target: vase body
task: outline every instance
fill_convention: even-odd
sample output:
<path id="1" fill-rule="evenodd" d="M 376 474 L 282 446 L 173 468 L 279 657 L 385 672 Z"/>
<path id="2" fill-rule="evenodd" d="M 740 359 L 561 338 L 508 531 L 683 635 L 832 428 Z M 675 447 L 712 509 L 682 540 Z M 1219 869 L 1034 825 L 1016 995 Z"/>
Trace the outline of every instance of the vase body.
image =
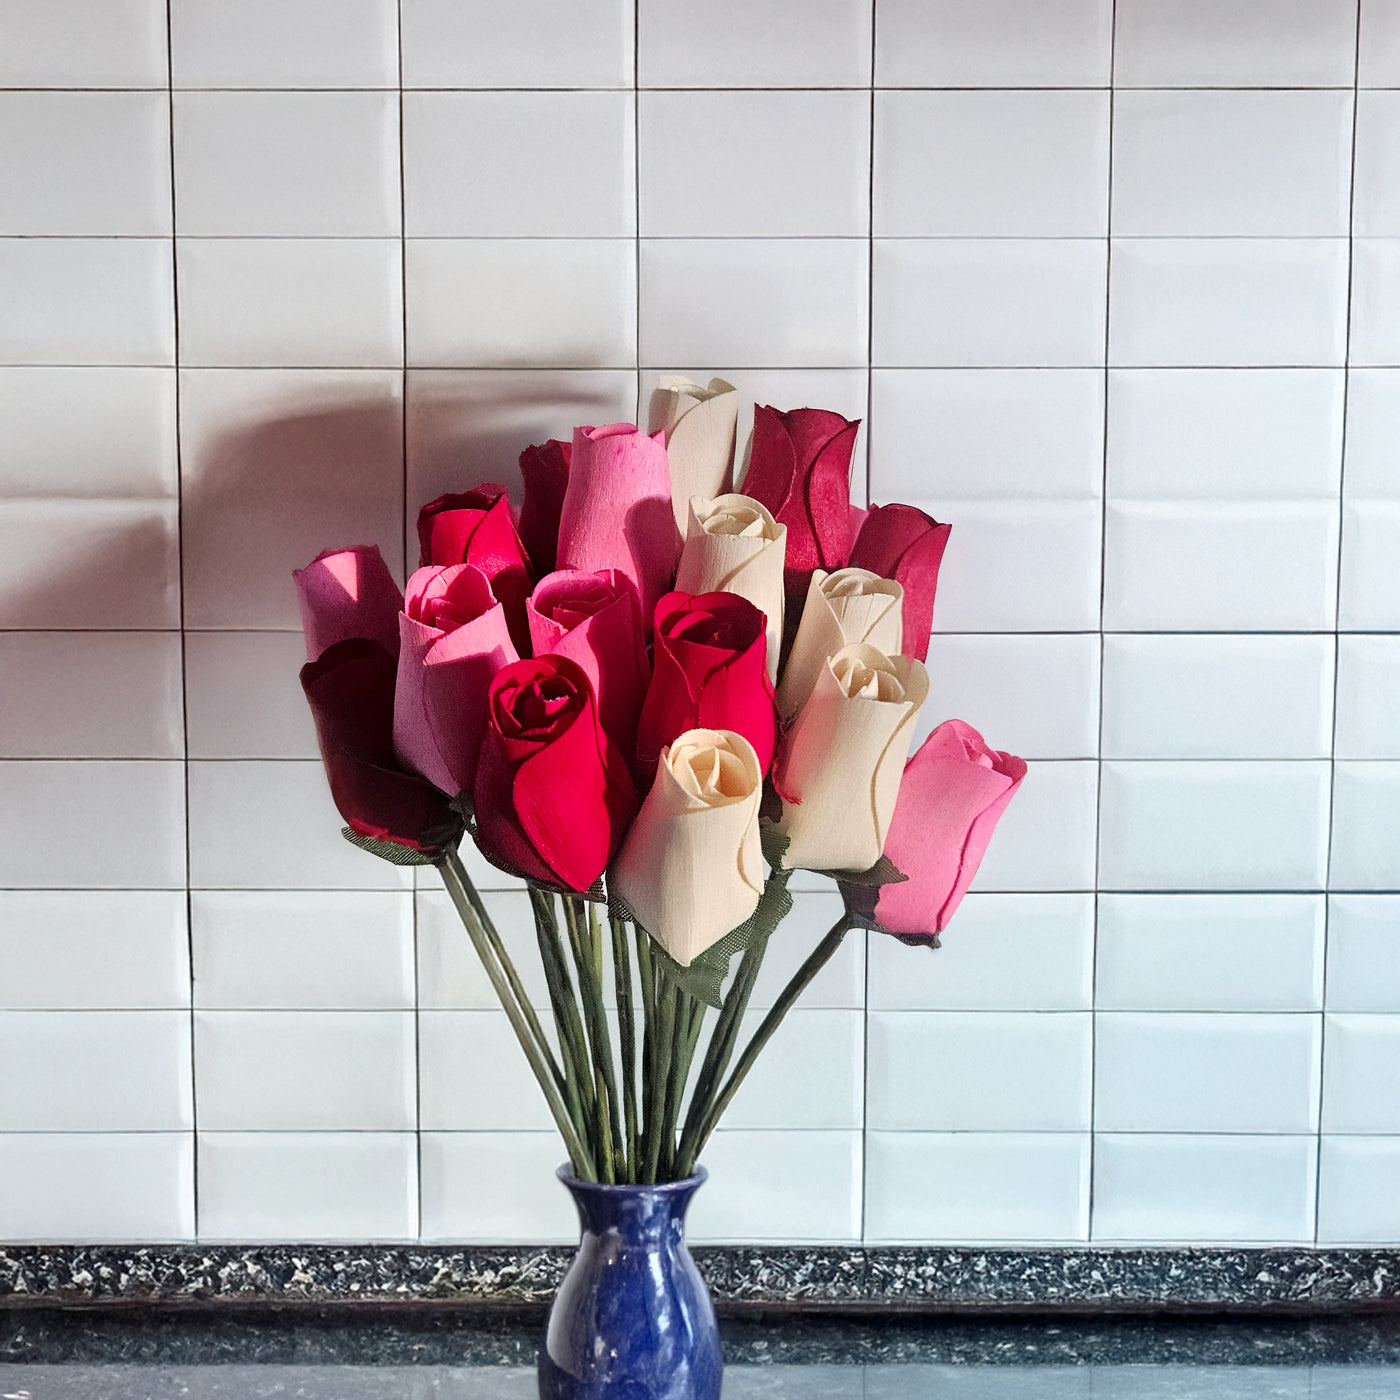
<path id="1" fill-rule="evenodd" d="M 581 1243 L 551 1306 L 539 1359 L 540 1400 L 719 1400 L 722 1368 L 720 1341 L 712 1302 L 684 1241 L 684 1217 L 693 1194 L 706 1178 L 703 1169 L 685 1181 L 652 1186 L 604 1185 L 577 1180 L 566 1166 L 557 1173 L 578 1206 L 581 1228 Z"/>

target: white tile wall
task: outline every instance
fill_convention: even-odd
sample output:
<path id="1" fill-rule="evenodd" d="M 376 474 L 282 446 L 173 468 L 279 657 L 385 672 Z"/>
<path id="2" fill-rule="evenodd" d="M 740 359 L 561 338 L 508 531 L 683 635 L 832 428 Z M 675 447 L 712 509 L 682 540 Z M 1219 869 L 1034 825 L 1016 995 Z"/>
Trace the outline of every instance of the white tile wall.
<path id="1" fill-rule="evenodd" d="M 725 376 L 760 402 L 825 405 L 866 421 L 855 454 L 854 498 L 912 501 L 955 527 L 941 579 L 925 727 L 956 714 L 1032 765 L 941 951 L 852 936 L 813 987 L 712 1144 L 691 1231 L 699 1240 L 1396 1243 L 1400 1238 L 1400 344 L 1400 6 L 1392 0 L 879 0 L 715 0 L 701 19 L 679 0 L 170 0 L 8 0 L 0 14 L 0 1083 L 0 1240 L 568 1239 L 575 1220 L 551 1172 L 563 1153 L 442 891 L 344 845 L 294 675 L 302 657 L 290 571 L 330 543 L 377 543 L 396 572 L 414 561 L 416 505 L 477 479 L 517 480 L 523 444 L 636 415 L 656 371 Z M 840 907 L 805 880 L 753 998 L 760 1013 Z M 537 998 L 526 901 L 515 882 L 472 860 Z"/>

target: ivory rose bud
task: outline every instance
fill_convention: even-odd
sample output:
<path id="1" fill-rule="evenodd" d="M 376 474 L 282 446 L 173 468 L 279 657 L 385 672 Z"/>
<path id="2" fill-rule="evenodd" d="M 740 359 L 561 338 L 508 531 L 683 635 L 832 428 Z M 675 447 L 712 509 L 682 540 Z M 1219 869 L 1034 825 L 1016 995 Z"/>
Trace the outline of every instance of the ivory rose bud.
<path id="1" fill-rule="evenodd" d="M 756 407 L 749 467 L 741 486 L 744 493 L 768 507 L 777 522 L 787 525 L 786 590 L 790 599 L 804 598 L 812 572 L 819 567 L 830 571 L 847 565 L 852 540 L 849 493 L 851 459 L 859 424 L 830 411 L 806 408 L 784 413 L 770 407 Z"/>
<path id="2" fill-rule="evenodd" d="M 684 965 L 753 915 L 765 882 L 757 819 L 763 786 L 763 771 L 752 745 L 740 734 L 727 730 L 693 729 L 678 736 L 661 754 L 655 780 L 625 840 L 609 879 L 643 926 L 677 963 Z"/>
<path id="3" fill-rule="evenodd" d="M 732 491 L 738 396 L 734 386 L 716 377 L 704 389 L 681 376 L 662 376 L 650 399 L 649 432 L 664 434 L 671 484 L 673 511 L 678 532 L 685 537 L 691 496 L 715 497 Z"/>
<path id="4" fill-rule="evenodd" d="M 901 504 L 871 507 L 860 526 L 851 550 L 850 563 L 899 582 L 904 590 L 902 652 L 923 661 L 927 656 L 939 569 L 951 529 L 914 507 Z"/>
<path id="5" fill-rule="evenodd" d="M 765 614 L 767 663 L 770 680 L 776 682 L 784 619 L 784 567 L 787 531 L 763 505 L 744 495 L 731 493 L 708 499 L 696 495 L 689 503 L 687 528 L 676 579 L 676 590 L 696 594 L 725 590 L 748 599 Z"/>
<path id="6" fill-rule="evenodd" d="M 844 647 L 860 641 L 892 656 L 900 653 L 903 590 L 899 584 L 864 569 L 847 568 L 828 573 L 818 569 L 812 576 L 797 632 L 778 687 L 779 713 L 789 721 L 805 703 L 828 660 Z"/>
<path id="7" fill-rule="evenodd" d="M 321 552 L 307 567 L 293 572 L 303 624 L 308 661 L 314 661 L 336 642 L 352 638 L 367 638 L 378 642 L 392 655 L 398 653 L 398 615 L 402 605 L 402 595 L 376 546 L 362 546 Z"/>
<path id="8" fill-rule="evenodd" d="M 774 770 L 774 783 L 785 799 L 779 827 L 790 839 L 783 864 L 797 868 L 862 871 L 875 864 L 882 853 L 917 718 L 928 691 L 928 676 L 921 662 L 905 656 L 890 657 L 859 642 L 839 650 L 825 665 L 809 698 L 784 738 Z"/>
<path id="9" fill-rule="evenodd" d="M 499 671 L 489 688 L 488 722 L 475 783 L 475 822 L 482 851 L 531 878 L 578 891 L 590 889 L 615 853 L 637 809 L 636 794 L 624 759 L 599 724 L 591 686 L 583 669 L 565 657 L 549 656 L 515 662 Z"/>
<path id="10" fill-rule="evenodd" d="M 540 445 L 530 445 L 518 456 L 523 488 L 523 500 L 519 522 L 519 536 L 538 578 L 555 570 L 560 516 L 568 479 L 572 443 L 551 439 Z"/>
<path id="11" fill-rule="evenodd" d="M 945 929 L 974 877 L 998 821 L 1026 775 L 1028 765 L 1019 757 L 990 748 L 976 730 L 961 721 L 951 720 L 938 726 L 906 765 L 884 850 L 907 880 L 877 887 L 841 886 L 848 906 L 861 921 L 905 938 L 933 937 Z"/>
<path id="12" fill-rule="evenodd" d="M 679 537 L 671 505 L 671 491 L 666 452 L 661 434 L 647 435 L 628 422 L 599 427 L 576 427 L 560 520 L 557 559 L 559 568 L 588 572 L 615 568 L 631 579 L 637 589 L 645 620 L 649 623 L 656 603 L 670 584 L 679 551 Z"/>
<path id="13" fill-rule="evenodd" d="M 677 591 L 659 601 L 655 614 L 654 670 L 641 715 L 636 750 L 641 773 L 651 776 L 662 750 L 684 732 L 697 728 L 735 730 L 750 741 L 766 774 L 776 746 L 777 721 L 772 686 L 766 666 L 766 622 L 763 614 L 748 600 L 724 591 L 693 595 Z"/>
<path id="14" fill-rule="evenodd" d="M 402 762 L 451 796 L 472 790 L 487 714 L 487 688 L 499 669 L 517 659 L 503 608 L 493 594 L 486 576 L 471 565 L 421 567 L 410 577 L 405 591 L 404 610 L 399 618 L 400 646 L 393 729 L 395 751 Z"/>
<path id="15" fill-rule="evenodd" d="M 527 605 L 534 655 L 560 655 L 576 662 L 590 678 L 601 724 L 619 746 L 629 754 L 634 747 L 638 719 L 651 672 L 644 642 L 640 609 L 632 582 L 616 569 L 593 572 L 558 571 L 541 579 Z"/>

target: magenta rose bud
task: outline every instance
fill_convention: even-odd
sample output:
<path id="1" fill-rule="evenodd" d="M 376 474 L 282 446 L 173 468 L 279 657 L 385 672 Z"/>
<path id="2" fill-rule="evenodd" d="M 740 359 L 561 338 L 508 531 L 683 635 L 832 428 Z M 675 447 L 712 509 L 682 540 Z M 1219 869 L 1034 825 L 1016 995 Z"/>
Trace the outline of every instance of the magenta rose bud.
<path id="1" fill-rule="evenodd" d="M 1025 777 L 1028 765 L 1019 757 L 991 749 L 975 729 L 961 721 L 950 719 L 936 728 L 906 765 L 885 846 L 885 853 L 908 880 L 876 887 L 841 886 L 850 910 L 887 932 L 906 937 L 932 937 L 946 928 L 976 873 L 1000 817 Z"/>
<path id="2" fill-rule="evenodd" d="M 376 546 L 360 546 L 323 552 L 305 568 L 293 572 L 303 623 L 308 661 L 314 661 L 333 645 L 348 638 L 366 638 L 378 642 L 392 655 L 398 654 L 398 618 L 403 596 Z"/>
<path id="3" fill-rule="evenodd" d="M 661 432 L 652 437 L 627 422 L 599 427 L 575 428 L 567 486 L 559 524 L 558 561 L 559 568 L 587 572 L 616 568 L 636 585 L 645 623 L 649 625 L 656 602 L 671 584 L 681 546 L 672 506 L 668 462 Z"/>
<path id="4" fill-rule="evenodd" d="M 572 443 L 551 439 L 540 445 L 531 445 L 520 454 L 519 461 L 523 485 L 523 500 L 519 523 L 519 535 L 538 579 L 555 570 L 560 517 L 568 480 Z"/>
<path id="5" fill-rule="evenodd" d="M 897 582 L 903 587 L 903 653 L 925 661 L 927 655 L 939 569 L 952 526 L 940 523 L 917 508 L 902 503 L 871 507 L 864 519 L 851 550 L 850 563 Z"/>
<path id="6" fill-rule="evenodd" d="M 533 654 L 567 656 L 585 671 L 593 687 L 600 723 L 624 752 L 630 753 L 635 743 L 638 718 L 650 675 L 639 604 L 631 580 L 615 569 L 587 572 L 564 570 L 542 578 L 527 604 Z"/>
<path id="7" fill-rule="evenodd" d="M 766 506 L 778 523 L 788 526 L 784 580 L 788 599 L 800 605 L 815 568 L 833 571 L 846 566 L 852 541 L 849 490 L 851 459 L 860 420 L 849 421 L 833 411 L 805 408 L 783 413 L 771 407 L 756 407 L 749 467 L 741 488 L 744 494 Z"/>

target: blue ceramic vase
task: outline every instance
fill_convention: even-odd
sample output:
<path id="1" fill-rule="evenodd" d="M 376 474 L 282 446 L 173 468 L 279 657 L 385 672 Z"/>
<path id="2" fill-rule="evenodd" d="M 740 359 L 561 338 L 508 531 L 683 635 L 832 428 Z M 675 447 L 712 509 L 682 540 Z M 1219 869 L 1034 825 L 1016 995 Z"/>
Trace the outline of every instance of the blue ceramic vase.
<path id="1" fill-rule="evenodd" d="M 581 1222 L 581 1243 L 551 1306 L 539 1359 L 540 1400 L 719 1400 L 722 1368 L 721 1346 L 712 1302 L 684 1241 L 684 1217 L 693 1194 L 707 1177 L 703 1167 L 687 1180 L 657 1185 L 605 1185 L 577 1180 L 566 1165 L 557 1174 L 574 1198 Z"/>

